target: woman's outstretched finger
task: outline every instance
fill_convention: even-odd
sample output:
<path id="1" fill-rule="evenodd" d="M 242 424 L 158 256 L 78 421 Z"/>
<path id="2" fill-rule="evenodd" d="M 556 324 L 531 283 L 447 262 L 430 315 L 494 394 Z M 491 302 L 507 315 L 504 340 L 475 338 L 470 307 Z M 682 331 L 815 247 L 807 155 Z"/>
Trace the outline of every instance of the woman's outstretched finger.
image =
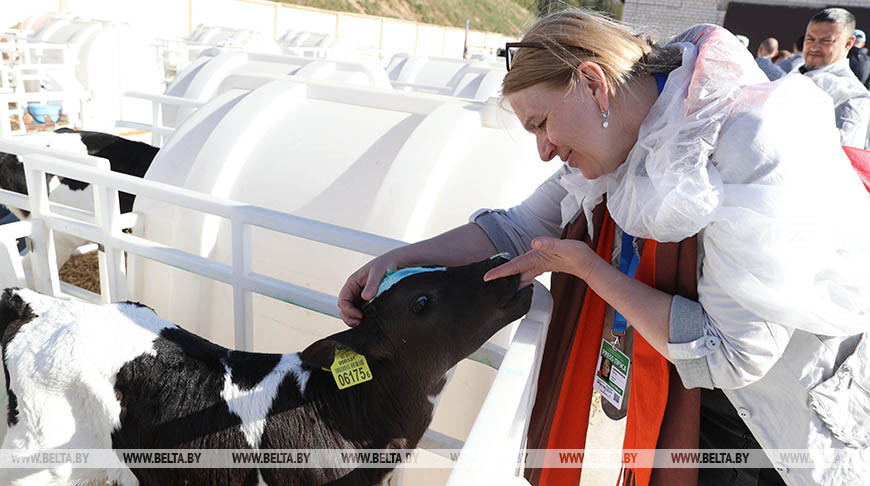
<path id="1" fill-rule="evenodd" d="M 488 281 L 516 274 L 521 274 L 530 270 L 533 262 L 528 253 L 517 257 L 503 264 L 488 271 L 483 277 L 484 281 Z"/>

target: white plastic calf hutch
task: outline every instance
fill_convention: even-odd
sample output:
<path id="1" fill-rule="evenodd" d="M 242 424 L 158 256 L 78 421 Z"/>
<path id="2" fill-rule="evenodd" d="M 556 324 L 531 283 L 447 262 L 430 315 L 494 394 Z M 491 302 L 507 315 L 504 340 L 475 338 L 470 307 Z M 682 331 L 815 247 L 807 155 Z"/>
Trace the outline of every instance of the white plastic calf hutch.
<path id="1" fill-rule="evenodd" d="M 358 49 L 354 48 L 345 40 L 330 34 L 306 31 L 288 30 L 276 41 L 284 54 L 294 56 L 311 57 L 323 59 L 359 61 L 361 54 Z"/>
<path id="2" fill-rule="evenodd" d="M 252 74 L 291 75 L 309 79 L 317 79 L 351 85 L 386 88 L 390 88 L 390 82 L 383 69 L 372 63 L 347 62 L 318 60 L 299 56 L 280 55 L 244 52 L 232 49 L 210 48 L 202 53 L 190 66 L 176 76 L 164 93 L 169 96 L 175 96 L 202 101 L 210 100 L 218 93 L 222 83 L 230 76 Z"/>
<path id="3" fill-rule="evenodd" d="M 94 130 L 111 130 L 118 119 L 145 121 L 150 120 L 150 107 L 141 101 L 121 98 L 122 92 L 129 90 L 157 92 L 161 89 L 162 73 L 153 48 L 127 24 L 118 22 L 80 19 L 60 16 L 49 22 L 32 36 L 32 40 L 38 42 L 48 42 L 58 45 L 67 45 L 65 58 L 59 57 L 63 50 L 35 48 L 30 50 L 30 60 L 36 64 L 49 64 L 68 63 L 75 74 L 75 80 L 62 78 L 52 80 L 56 84 L 48 87 L 53 90 L 83 89 L 85 99 L 82 110 L 82 126 Z M 64 85 L 76 82 L 75 86 Z"/>
<path id="4" fill-rule="evenodd" d="M 234 47 L 253 52 L 274 53 L 278 51 L 278 47 L 273 40 L 261 33 L 253 30 L 219 26 L 212 26 L 200 24 L 185 39 L 185 43 L 191 46 L 217 46 Z"/>
<path id="5" fill-rule="evenodd" d="M 506 73 L 504 66 L 495 64 L 484 59 L 463 59 L 402 53 L 394 55 L 386 68 L 390 80 L 395 88 L 409 91 L 441 94 L 470 99 L 483 100 L 499 95 L 502 81 Z"/>
<path id="6" fill-rule="evenodd" d="M 212 26 L 200 24 L 183 41 L 185 48 L 185 64 L 199 56 L 202 51 L 210 47 L 220 47 L 235 48 L 243 51 L 276 54 L 280 53 L 280 48 L 274 39 L 252 30 L 218 26 Z"/>
<path id="7" fill-rule="evenodd" d="M 248 52 L 279 54 L 281 50 L 274 40 L 256 31 L 227 27 L 211 26 L 200 24 L 189 34 L 185 38 L 157 39 L 158 56 L 163 64 L 165 78 L 167 82 L 171 82 L 175 75 L 183 70 L 205 51 L 213 47 L 223 47 Z"/>
<path id="8" fill-rule="evenodd" d="M 316 79 L 351 85 L 389 88 L 390 84 L 385 72 L 377 65 L 364 63 L 323 60 L 307 57 L 244 52 L 233 49 L 210 48 L 204 51 L 198 58 L 179 73 L 165 91 L 164 95 L 202 102 L 210 100 L 222 91 L 222 84 L 231 76 L 254 74 L 271 75 L 287 75 L 310 79 Z M 162 98 L 162 126 L 169 128 L 174 128 L 194 111 L 194 107 L 174 106 L 169 99 Z"/>

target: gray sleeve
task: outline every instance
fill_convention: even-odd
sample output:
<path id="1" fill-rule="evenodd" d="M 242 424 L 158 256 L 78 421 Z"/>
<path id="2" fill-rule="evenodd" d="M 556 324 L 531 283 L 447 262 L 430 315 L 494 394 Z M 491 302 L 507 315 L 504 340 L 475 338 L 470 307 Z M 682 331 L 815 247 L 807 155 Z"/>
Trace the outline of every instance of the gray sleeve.
<path id="1" fill-rule="evenodd" d="M 568 173 L 567 167 L 563 166 L 538 187 L 533 194 L 520 204 L 506 210 L 480 209 L 470 216 L 470 221 L 476 223 L 486 234 L 499 252 L 507 252 L 514 256 L 521 255 L 530 249 L 532 239 L 539 236 L 558 237 L 561 233 L 561 200 L 567 193 L 558 182 L 559 178 Z"/>
<path id="2" fill-rule="evenodd" d="M 677 296 L 672 297 L 669 331 L 668 351 L 685 387 L 733 389 L 743 387 L 764 377 L 782 356 L 794 332 L 793 328 L 764 320 L 736 304 L 726 291 L 709 283 L 702 277 L 699 282 L 700 303 Z"/>
<path id="3" fill-rule="evenodd" d="M 704 312 L 701 304 L 679 296 L 673 296 L 670 313 L 670 336 L 668 345 L 672 360 L 686 388 L 714 388 L 712 377 L 703 353 L 697 354 L 675 353 L 677 346 L 690 346 L 696 343 L 701 346 L 708 346 L 714 342 L 706 342 L 705 319 Z"/>

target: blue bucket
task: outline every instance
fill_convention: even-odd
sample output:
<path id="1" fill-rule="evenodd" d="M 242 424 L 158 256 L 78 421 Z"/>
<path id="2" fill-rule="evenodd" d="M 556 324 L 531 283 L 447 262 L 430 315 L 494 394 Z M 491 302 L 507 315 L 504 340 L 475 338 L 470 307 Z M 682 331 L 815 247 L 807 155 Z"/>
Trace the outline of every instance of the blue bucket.
<path id="1" fill-rule="evenodd" d="M 28 105 L 28 110 L 36 123 L 44 124 L 44 115 L 48 115 L 52 122 L 56 124 L 59 119 L 61 111 L 61 106 L 53 104 L 39 104 L 33 103 Z"/>

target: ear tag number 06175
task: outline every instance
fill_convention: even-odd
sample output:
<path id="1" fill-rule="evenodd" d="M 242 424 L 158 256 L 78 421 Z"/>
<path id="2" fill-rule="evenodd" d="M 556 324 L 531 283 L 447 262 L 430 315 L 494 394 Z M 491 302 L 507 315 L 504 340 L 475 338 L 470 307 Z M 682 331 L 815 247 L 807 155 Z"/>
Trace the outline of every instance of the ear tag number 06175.
<path id="1" fill-rule="evenodd" d="M 330 368 L 336 383 L 339 389 L 343 389 L 368 381 L 372 380 L 372 374 L 364 356 L 349 349 L 336 348 L 334 361 Z"/>

